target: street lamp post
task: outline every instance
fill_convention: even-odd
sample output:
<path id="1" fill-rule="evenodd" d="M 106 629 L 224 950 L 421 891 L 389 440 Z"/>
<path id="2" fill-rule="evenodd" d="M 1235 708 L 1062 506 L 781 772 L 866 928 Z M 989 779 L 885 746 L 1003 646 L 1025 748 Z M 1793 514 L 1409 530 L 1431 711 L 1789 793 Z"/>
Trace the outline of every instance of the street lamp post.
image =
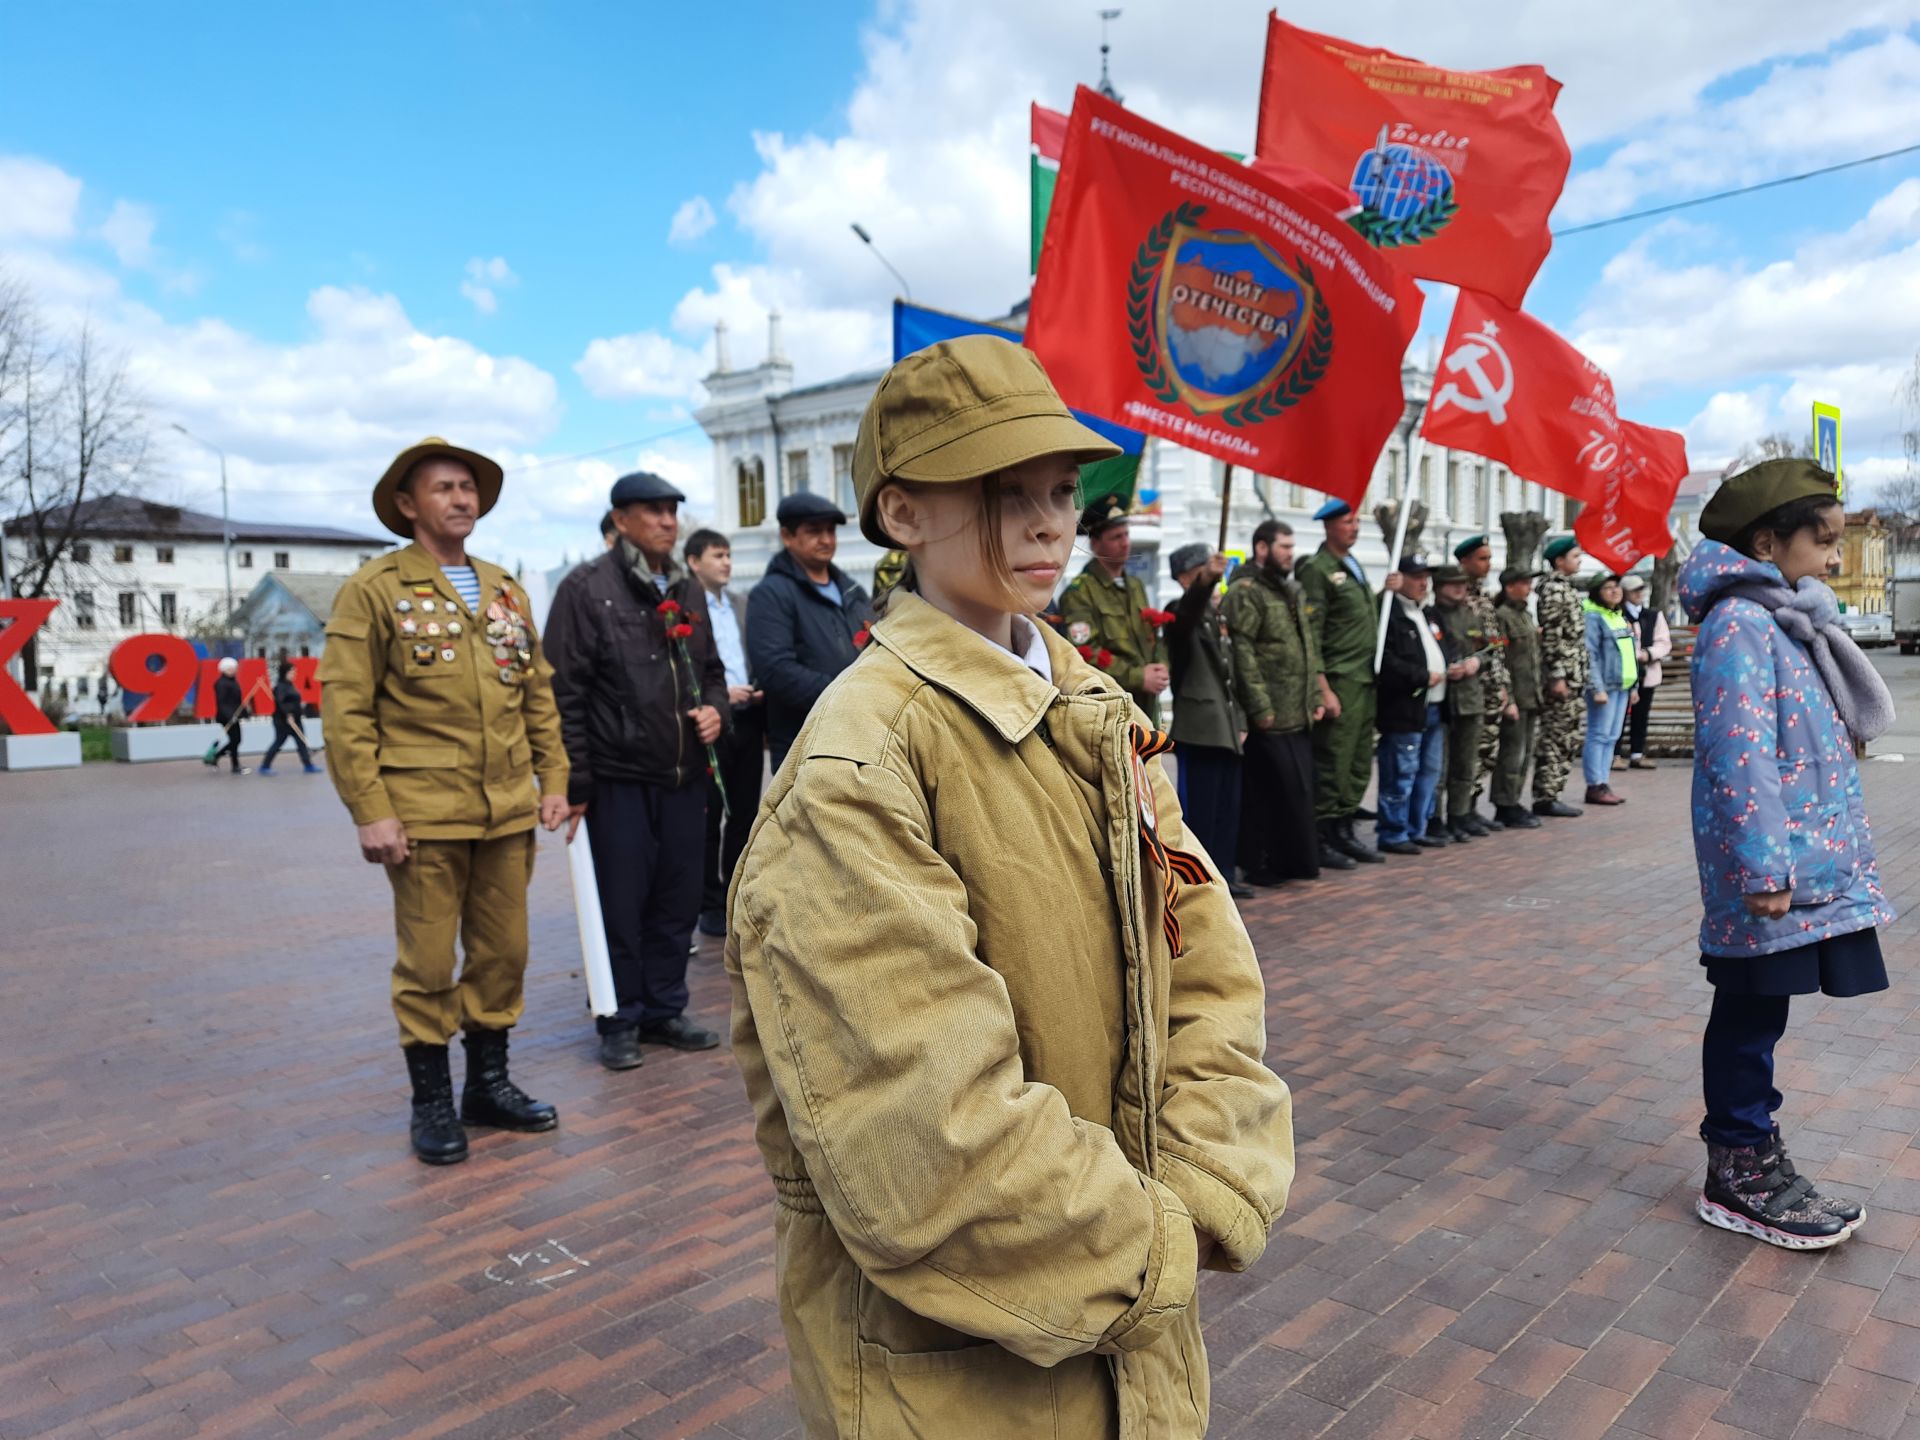
<path id="1" fill-rule="evenodd" d="M 903 276 L 886 258 L 878 249 L 868 231 L 860 224 L 856 222 L 851 224 L 851 228 L 856 235 L 872 252 L 883 266 L 891 273 L 901 286 L 905 297 L 908 301 L 912 300 L 911 290 Z"/>
<path id="2" fill-rule="evenodd" d="M 221 448 L 193 434 L 183 425 L 173 421 L 172 428 L 214 452 L 219 458 L 221 487 L 226 610 L 225 623 L 231 626 L 234 609 L 232 570 L 232 539 L 229 508 L 226 457 Z"/>

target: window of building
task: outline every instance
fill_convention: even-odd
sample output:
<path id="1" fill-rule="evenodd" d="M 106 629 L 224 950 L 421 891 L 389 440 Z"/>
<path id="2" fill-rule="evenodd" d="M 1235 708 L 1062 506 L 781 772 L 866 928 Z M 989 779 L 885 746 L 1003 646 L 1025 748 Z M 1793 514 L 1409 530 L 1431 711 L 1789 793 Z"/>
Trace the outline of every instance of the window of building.
<path id="1" fill-rule="evenodd" d="M 113 550 L 113 558 L 116 563 L 126 564 L 133 562 L 133 547 L 129 545 L 114 545 Z"/>
<path id="2" fill-rule="evenodd" d="M 1418 480 L 1418 498 L 1431 508 L 1433 500 L 1432 485 L 1432 457 L 1427 454 L 1422 454 Z"/>
<path id="3" fill-rule="evenodd" d="M 810 475 L 809 452 L 802 450 L 788 451 L 786 456 L 787 474 L 787 490 L 790 495 L 810 491 Z"/>
<path id="4" fill-rule="evenodd" d="M 120 592 L 117 597 L 119 625 L 130 627 L 137 622 L 137 595 L 133 592 Z"/>
<path id="5" fill-rule="evenodd" d="M 1302 485 L 1297 483 L 1289 483 L 1287 489 L 1287 504 L 1290 509 L 1304 509 L 1307 504 L 1306 488 Z"/>
<path id="6" fill-rule="evenodd" d="M 156 546 L 155 558 L 157 563 L 164 564 L 174 563 L 174 548 L 170 546 Z"/>
<path id="7" fill-rule="evenodd" d="M 852 465 L 854 447 L 848 443 L 833 446 L 832 453 L 835 503 L 848 515 L 855 515 L 859 508 L 853 480 Z"/>
<path id="8" fill-rule="evenodd" d="M 1401 491 L 1402 457 L 1399 451 L 1389 449 L 1386 456 L 1387 466 L 1387 495 L 1389 500 L 1400 498 Z"/>
<path id="9" fill-rule="evenodd" d="M 1450 518 L 1458 518 L 1462 516 L 1459 488 L 1459 473 L 1460 467 L 1458 459 L 1450 455 L 1446 463 L 1445 496 L 1445 514 Z"/>
<path id="10" fill-rule="evenodd" d="M 77 564 L 91 564 L 91 545 L 86 543 L 76 543 L 72 546 L 71 553 L 72 561 Z"/>
<path id="11" fill-rule="evenodd" d="M 274 555 L 274 567 L 282 570 L 291 569 L 290 552 L 276 551 Z"/>
<path id="12" fill-rule="evenodd" d="M 162 592 L 159 596 L 159 608 L 161 621 L 164 626 L 173 627 L 177 622 L 177 599 L 175 594 L 171 592 Z"/>
<path id="13" fill-rule="evenodd" d="M 736 488 L 739 523 L 742 528 L 750 528 L 762 524 L 766 516 L 766 504 L 764 464 L 758 457 L 736 461 Z"/>
<path id="14" fill-rule="evenodd" d="M 235 563 L 237 567 L 243 569 L 252 568 L 254 563 L 252 550 L 235 551 Z"/>
<path id="15" fill-rule="evenodd" d="M 92 589 L 80 589 L 75 591 L 73 596 L 75 621 L 77 628 L 90 630 L 96 628 L 95 598 Z"/>

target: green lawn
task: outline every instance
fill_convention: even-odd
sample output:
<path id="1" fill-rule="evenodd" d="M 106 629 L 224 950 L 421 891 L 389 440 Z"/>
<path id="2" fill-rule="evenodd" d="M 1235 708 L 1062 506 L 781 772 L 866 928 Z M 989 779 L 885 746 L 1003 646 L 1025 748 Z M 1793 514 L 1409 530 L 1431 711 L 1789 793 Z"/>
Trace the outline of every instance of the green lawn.
<path id="1" fill-rule="evenodd" d="M 111 732 L 109 727 L 96 725 L 82 726 L 78 731 L 81 742 L 82 762 L 112 761 L 111 742 Z"/>

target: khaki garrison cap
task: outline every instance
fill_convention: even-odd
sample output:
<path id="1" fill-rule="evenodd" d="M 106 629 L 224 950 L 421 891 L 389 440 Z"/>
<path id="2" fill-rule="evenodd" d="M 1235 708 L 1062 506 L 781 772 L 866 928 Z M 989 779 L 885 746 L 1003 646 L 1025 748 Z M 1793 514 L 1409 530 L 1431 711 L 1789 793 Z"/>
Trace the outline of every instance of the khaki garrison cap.
<path id="1" fill-rule="evenodd" d="M 1820 497 L 1839 503 L 1835 476 L 1804 457 L 1767 460 L 1725 481 L 1708 500 L 1700 516 L 1699 529 L 1702 536 L 1731 546 L 1751 524 L 1778 508 L 1798 499 Z"/>

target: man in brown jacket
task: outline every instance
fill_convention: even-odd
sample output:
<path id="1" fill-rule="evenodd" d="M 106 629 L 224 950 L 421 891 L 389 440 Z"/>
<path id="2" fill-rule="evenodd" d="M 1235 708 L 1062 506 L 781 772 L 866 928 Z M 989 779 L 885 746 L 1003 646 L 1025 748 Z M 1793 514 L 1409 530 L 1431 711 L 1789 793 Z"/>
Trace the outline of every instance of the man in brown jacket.
<path id="1" fill-rule="evenodd" d="M 508 1078 L 507 1033 L 521 1015 L 528 944 L 526 893 L 534 861 L 536 823 L 554 831 L 567 818 L 567 767 L 547 666 L 532 628 L 526 596 L 503 569 L 467 555 L 466 538 L 499 497 L 503 472 L 492 460 L 434 437 L 400 453 L 374 489 L 373 508 L 386 527 L 414 543 L 371 560 L 342 587 L 326 626 L 327 644 L 319 669 L 330 775 L 356 823 L 363 858 L 384 866 L 394 894 L 398 949 L 392 976 L 392 1001 L 413 1088 L 412 1145 L 420 1160 L 440 1165 L 464 1160 L 468 1146 L 461 1122 L 520 1130 L 550 1130 L 558 1121 L 553 1107 L 530 1098 Z M 468 1068 L 458 1119 L 453 1108 L 448 1045 L 462 1029 Z M 456 943 L 462 939 L 467 956 L 456 980 Z"/>

